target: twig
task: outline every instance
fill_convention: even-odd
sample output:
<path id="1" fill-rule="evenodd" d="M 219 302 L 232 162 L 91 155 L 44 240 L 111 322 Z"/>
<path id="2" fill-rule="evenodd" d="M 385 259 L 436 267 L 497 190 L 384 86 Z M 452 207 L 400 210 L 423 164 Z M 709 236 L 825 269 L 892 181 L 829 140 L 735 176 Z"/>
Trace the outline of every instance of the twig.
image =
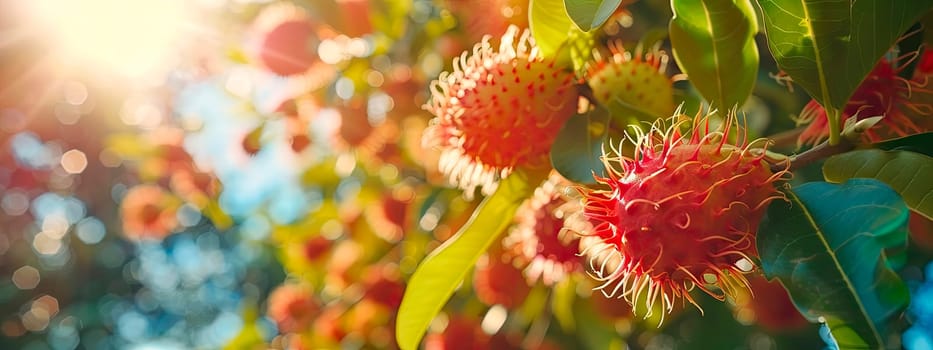
<path id="1" fill-rule="evenodd" d="M 801 168 L 819 160 L 838 154 L 847 152 L 855 148 L 855 144 L 845 138 L 840 137 L 838 144 L 832 145 L 826 141 L 800 154 L 789 157 L 785 160 L 774 163 L 771 166 L 772 173 L 784 170 L 792 171 Z"/>
<path id="2" fill-rule="evenodd" d="M 798 145 L 796 143 L 800 135 L 807 127 L 799 127 L 797 128 L 781 132 L 767 138 L 772 141 L 772 148 L 796 147 Z"/>

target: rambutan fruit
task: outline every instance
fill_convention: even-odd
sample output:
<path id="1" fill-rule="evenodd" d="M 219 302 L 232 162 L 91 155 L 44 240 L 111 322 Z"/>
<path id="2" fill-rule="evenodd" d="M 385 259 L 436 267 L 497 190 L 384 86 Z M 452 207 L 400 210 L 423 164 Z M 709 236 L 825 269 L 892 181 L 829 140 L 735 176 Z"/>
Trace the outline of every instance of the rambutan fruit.
<path id="1" fill-rule="evenodd" d="M 798 330 L 810 324 L 797 310 L 785 289 L 777 281 L 771 282 L 759 275 L 748 279 L 751 290 L 735 299 L 735 315 L 738 322 L 749 324 L 754 323 L 773 333 L 777 333 Z"/>
<path id="2" fill-rule="evenodd" d="M 695 118 L 689 137 L 679 132 L 688 120 L 675 118 L 665 130 L 663 120 L 656 122 L 647 132 L 631 127 L 635 137 L 628 138 L 636 145 L 633 159 L 623 156 L 615 149 L 602 157 L 609 177 L 594 177 L 603 188 L 592 190 L 583 189 L 584 209 L 580 217 L 590 226 L 582 230 L 581 249 L 589 257 L 591 273 L 602 285 L 596 287 L 609 297 L 624 298 L 634 306 L 636 300 L 646 300 L 648 318 L 657 302 L 670 314 L 678 298 L 699 307 L 689 293 L 695 286 L 721 301 L 748 284 L 743 274 L 753 270 L 757 254 L 755 234 L 769 202 L 785 197 L 773 186 L 786 174 L 786 170 L 772 172 L 762 150 L 752 150 L 753 145 L 768 142 L 762 139 L 750 143 L 741 135 L 734 145 L 727 142 L 735 120 L 729 117 L 720 129 L 710 130 L 709 117 Z"/>
<path id="3" fill-rule="evenodd" d="M 363 285 L 366 290 L 364 298 L 371 300 L 381 305 L 394 312 L 400 305 L 404 294 L 405 286 L 397 266 L 389 264 L 371 266 L 365 271 L 362 280 Z"/>
<path id="4" fill-rule="evenodd" d="M 490 337 L 482 331 L 480 324 L 476 319 L 466 316 L 451 316 L 448 321 L 446 328 L 441 332 L 428 334 L 425 338 L 424 344 L 426 350 L 481 350 L 490 348 Z"/>
<path id="5" fill-rule="evenodd" d="M 415 194 L 413 188 L 405 185 L 401 185 L 383 194 L 379 202 L 364 209 L 364 216 L 376 235 L 384 239 L 389 242 L 397 242 L 401 240 L 404 234 L 408 229 L 408 225 L 413 207 L 412 203 Z"/>
<path id="6" fill-rule="evenodd" d="M 336 32 L 329 26 L 316 20 L 303 8 L 287 2 L 279 2 L 263 8 L 251 25 L 247 45 L 247 51 L 250 58 L 261 68 L 279 76 L 288 77 L 287 84 L 284 90 L 294 94 L 300 94 L 322 87 L 333 79 L 335 71 L 332 66 L 323 62 L 318 55 L 318 49 L 321 43 L 337 36 Z"/>
<path id="7" fill-rule="evenodd" d="M 345 322 L 342 318 L 346 313 L 346 308 L 338 303 L 327 305 L 314 320 L 311 327 L 316 345 L 325 344 L 337 344 L 346 337 L 347 333 Z"/>
<path id="8" fill-rule="evenodd" d="M 469 197 L 480 186 L 484 194 L 491 194 L 500 179 L 508 175 L 516 167 L 548 167 L 550 148 L 561 128 L 577 109 L 578 94 L 574 85 L 575 78 L 572 72 L 564 71 L 552 60 L 541 57 L 528 30 L 519 33 L 519 27 L 511 26 L 502 37 L 498 50 L 493 49 L 488 37 L 474 47 L 472 55 L 466 52 L 454 61 L 454 72 L 444 73 L 432 84 L 432 100 L 425 107 L 436 116 L 424 135 L 425 145 L 440 147 L 442 152 L 438 168 L 448 176 L 451 183 L 460 186 Z"/>
<path id="9" fill-rule="evenodd" d="M 481 39 L 483 35 L 490 33 L 500 33 L 506 31 L 511 24 L 523 28 L 528 26 L 528 18 L 529 0 L 447 0 L 446 3 L 453 14 L 459 19 L 459 23 L 466 37 L 476 41 Z"/>
<path id="10" fill-rule="evenodd" d="M 172 192 L 189 203 L 193 204 L 199 208 L 204 208 L 208 205 L 211 198 L 215 198 L 221 192 L 221 185 L 218 179 L 208 173 L 197 172 L 193 169 L 188 170 L 172 172 L 169 177 L 169 182 Z"/>
<path id="11" fill-rule="evenodd" d="M 929 48 L 924 48 L 919 56 L 919 61 L 915 67 L 914 71 L 913 80 L 921 80 L 927 77 L 933 73 L 933 51 L 929 50 Z"/>
<path id="12" fill-rule="evenodd" d="M 316 262 L 320 260 L 328 253 L 329 253 L 333 245 L 332 241 L 321 235 L 317 235 L 306 240 L 302 246 L 302 252 L 307 261 L 312 262 Z"/>
<path id="13" fill-rule="evenodd" d="M 384 151 L 390 143 L 398 137 L 399 130 L 397 124 L 386 120 L 379 121 L 375 123 L 370 120 L 367 108 L 367 99 L 354 99 L 336 107 L 340 115 L 339 124 L 333 133 L 331 143 L 336 150 L 343 151 L 353 150 L 357 155 L 369 164 L 373 164 L 382 160 L 379 156 L 380 152 Z"/>
<path id="14" fill-rule="evenodd" d="M 910 244 L 913 247 L 917 247 L 926 252 L 933 252 L 933 221 L 918 213 L 911 211 L 908 223 L 909 230 Z"/>
<path id="15" fill-rule="evenodd" d="M 524 279 L 521 270 L 516 267 L 501 254 L 490 254 L 480 259 L 474 272 L 474 288 L 478 299 L 488 305 L 501 305 L 507 308 L 517 307 L 524 301 L 531 289 Z"/>
<path id="16" fill-rule="evenodd" d="M 653 115 L 653 119 L 643 115 L 635 115 L 642 120 L 653 121 L 661 117 L 669 116 L 675 109 L 672 80 L 665 74 L 669 58 L 665 53 L 660 51 L 644 54 L 633 55 L 617 43 L 610 45 L 610 56 L 604 59 L 601 54 L 596 54 L 596 60 L 587 68 L 587 81 L 593 92 L 594 97 L 603 105 L 612 107 L 614 103 L 619 103 L 636 108 L 645 113 Z M 626 124 L 634 120 L 625 120 Z"/>
<path id="17" fill-rule="evenodd" d="M 920 93 L 929 94 L 933 92 L 927 88 L 927 79 L 908 80 L 899 75 L 911 60 L 902 59 L 890 60 L 883 57 L 856 90 L 840 114 L 840 124 L 844 125 L 847 120 L 854 117 L 860 120 L 871 117 L 884 116 L 878 124 L 863 133 L 864 141 L 873 143 L 886 139 L 918 133 L 924 131 L 915 122 L 915 118 L 927 118 L 933 114 L 933 108 L 928 104 L 913 101 L 911 95 Z M 798 123 L 809 124 L 799 137 L 798 145 L 814 145 L 829 137 L 829 124 L 826 110 L 815 100 L 811 100 L 800 113 Z"/>
<path id="18" fill-rule="evenodd" d="M 337 4 L 342 21 L 339 29 L 342 33 L 351 37 L 360 37 L 369 34 L 373 32 L 373 27 L 371 17 L 371 5 L 369 0 L 336 0 Z"/>
<path id="19" fill-rule="evenodd" d="M 254 23 L 255 46 L 253 50 L 256 58 L 261 65 L 273 73 L 283 76 L 288 76 L 303 73 L 318 61 L 317 47 L 321 39 L 317 31 L 321 25 L 310 18 L 305 11 L 295 6 L 280 4 L 268 7 L 261 12 Z"/>
<path id="20" fill-rule="evenodd" d="M 124 235 L 128 238 L 136 240 L 147 239 L 161 240 L 170 234 L 178 227 L 176 212 L 182 202 L 160 187 L 155 185 L 139 185 L 130 189 L 122 199 L 120 211 L 123 227 Z"/>
<path id="21" fill-rule="evenodd" d="M 313 291 L 308 286 L 300 284 L 287 282 L 288 283 L 279 286 L 269 295 L 267 313 L 270 318 L 275 321 L 281 333 L 294 332 L 300 332 L 306 330 L 311 324 L 320 308 L 317 302 L 314 298 Z"/>
<path id="22" fill-rule="evenodd" d="M 540 279 L 545 285 L 552 285 L 563 280 L 570 273 L 582 270 L 581 260 L 579 256 L 579 237 L 568 230 L 564 230 L 566 217 L 582 209 L 579 202 L 565 197 L 561 194 L 571 183 L 553 171 L 551 177 L 536 190 L 533 196 L 520 207 L 515 216 L 517 223 L 506 237 L 501 240 L 506 251 L 515 255 L 515 259 L 521 266 L 525 266 L 524 273 L 530 285 Z"/>

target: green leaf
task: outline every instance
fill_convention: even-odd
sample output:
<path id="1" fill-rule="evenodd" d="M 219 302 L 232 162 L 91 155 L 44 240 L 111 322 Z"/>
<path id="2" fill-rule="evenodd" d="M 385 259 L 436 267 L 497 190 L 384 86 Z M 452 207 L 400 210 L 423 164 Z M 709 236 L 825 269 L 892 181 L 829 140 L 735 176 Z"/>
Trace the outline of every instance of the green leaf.
<path id="1" fill-rule="evenodd" d="M 584 299 L 577 298 L 573 309 L 574 313 L 574 319 L 577 320 L 577 331 L 581 340 L 584 349 L 595 350 L 615 350 L 628 349 L 625 345 L 625 340 L 615 329 L 612 324 L 599 316 L 594 308 L 594 302 L 589 302 L 583 303 Z M 617 302 L 626 302 L 622 300 L 614 300 Z M 601 296 L 591 296 L 590 300 L 595 297 Z"/>
<path id="2" fill-rule="evenodd" d="M 674 15 L 670 22 L 670 37 L 674 55 L 677 63 L 707 100 L 713 103 L 715 108 L 726 109 L 742 105 L 751 93 L 757 76 L 759 61 L 759 54 L 754 38 L 759 27 L 750 0 L 703 0 L 701 1 L 671 1 L 672 10 Z"/>
<path id="3" fill-rule="evenodd" d="M 546 57 L 554 57 L 557 53 L 559 49 L 566 41 L 574 25 L 567 13 L 565 9 L 563 0 L 530 0 L 529 7 L 529 27 L 537 45 L 542 54 Z"/>
<path id="4" fill-rule="evenodd" d="M 605 168 L 601 160 L 603 144 L 607 141 L 609 116 L 605 108 L 597 107 L 596 109 L 585 114 L 575 116 L 566 122 L 552 146 L 550 155 L 553 168 L 565 178 L 574 182 L 582 184 L 595 184 L 594 173 L 603 177 L 607 176 Z"/>
<path id="5" fill-rule="evenodd" d="M 929 132 L 925 133 L 919 134 L 889 140 L 874 144 L 871 146 L 886 150 L 899 150 L 910 151 L 923 154 L 928 156 L 933 157 L 933 132 Z"/>
<path id="6" fill-rule="evenodd" d="M 564 0 L 564 5 L 568 14 L 578 28 L 583 31 L 587 32 L 597 28 L 606 22 L 616 9 L 621 5 L 622 0 Z"/>
<path id="7" fill-rule="evenodd" d="M 897 194 L 883 183 L 870 179 L 854 179 L 840 185 L 821 182 L 808 183 L 785 192 L 790 202 L 776 201 L 767 209 L 768 220 L 761 225 L 757 238 L 763 272 L 770 278 L 778 277 L 789 293 L 799 311 L 811 321 L 824 321 L 841 349 L 877 349 L 886 347 L 889 333 L 888 323 L 905 308 L 910 298 L 905 283 L 887 266 L 885 249 L 906 245 L 907 234 L 906 227 L 909 210 Z"/>
<path id="8" fill-rule="evenodd" d="M 780 68 L 826 108 L 830 115 L 831 142 L 839 132 L 838 111 L 842 109 L 857 88 L 881 57 L 910 26 L 933 5 L 933 0 L 799 0 L 795 1 L 777 0 L 756 0 L 760 8 L 770 49 Z"/>
<path id="9" fill-rule="evenodd" d="M 886 151 L 873 149 L 853 151 L 828 158 L 823 166 L 823 174 L 827 181 L 834 182 L 841 182 L 854 178 L 872 178 L 882 181 L 899 193 L 910 208 L 927 217 L 933 219 L 933 158 L 923 154 L 905 151 Z"/>
<path id="10" fill-rule="evenodd" d="M 575 300 L 577 300 L 577 296 L 576 292 L 577 284 L 574 278 L 570 277 L 563 280 L 554 286 L 551 301 L 551 307 L 554 316 L 563 331 L 570 333 L 574 332 L 576 325 L 573 313 Z"/>
<path id="11" fill-rule="evenodd" d="M 512 221 L 515 212 L 521 203 L 533 194 L 534 190 L 547 176 L 547 171 L 518 169 L 501 182 L 495 193 L 483 200 L 469 221 L 452 237 L 423 260 L 409 280 L 397 317 L 396 336 L 401 349 L 417 349 L 429 324 L 441 309 L 479 258 Z"/>
<path id="12" fill-rule="evenodd" d="M 581 76 L 586 73 L 586 69 L 590 62 L 594 60 L 592 52 L 596 45 L 596 32 L 582 32 L 573 28 L 568 36 L 567 40 L 569 55 L 574 71 Z"/>

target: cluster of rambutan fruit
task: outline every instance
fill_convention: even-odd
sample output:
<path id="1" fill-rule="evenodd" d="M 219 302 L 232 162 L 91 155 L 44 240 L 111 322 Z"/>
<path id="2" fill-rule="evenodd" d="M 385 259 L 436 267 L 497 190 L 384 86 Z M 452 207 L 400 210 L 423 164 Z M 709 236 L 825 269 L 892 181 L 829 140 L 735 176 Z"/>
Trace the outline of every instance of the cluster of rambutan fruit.
<path id="1" fill-rule="evenodd" d="M 340 30 L 320 25 L 293 8 L 285 21 L 279 14 L 257 22 L 262 29 L 255 61 L 272 72 L 296 80 L 299 92 L 276 110 L 287 118 L 294 152 L 301 153 L 312 144 L 305 128 L 322 108 L 335 107 L 341 119 L 334 131 L 330 151 L 352 153 L 383 191 L 344 206 L 328 201 L 303 224 L 276 233 L 287 272 L 296 275 L 270 294 L 267 314 L 285 335 L 278 345 L 298 349 L 340 343 L 350 338 L 378 347 L 395 347 L 392 329 L 405 287 L 405 276 L 416 262 L 405 256 L 406 241 L 435 247 L 466 221 L 473 206 L 459 197 L 460 208 L 441 215 L 434 212 L 438 205 L 414 209 L 435 187 L 456 186 L 468 200 L 478 193 L 489 195 L 519 168 L 550 174 L 519 210 L 509 231 L 478 261 L 471 284 L 478 300 L 486 305 L 514 311 L 538 285 L 553 289 L 571 279 L 600 292 L 588 298 L 596 310 L 612 321 L 630 317 L 632 310 L 648 317 L 657 312 L 660 318 L 687 303 L 700 306 L 691 293 L 695 288 L 720 300 L 733 299 L 748 320 L 749 310 L 760 310 L 758 321 L 766 327 L 781 328 L 780 322 L 800 325 L 800 315 L 786 312 L 788 302 L 785 292 L 757 275 L 756 231 L 769 203 L 784 198 L 778 188 L 790 172 L 767 159 L 768 139 L 749 140 L 733 112 L 709 110 L 697 116 L 684 115 L 675 103 L 671 77 L 667 73 L 668 56 L 661 50 L 631 53 L 615 43 L 595 54 L 584 70 L 577 71 L 542 53 L 516 13 L 528 6 L 488 0 L 489 7 L 505 9 L 511 16 L 484 16 L 474 2 L 450 1 L 469 34 L 486 33 L 473 48 L 460 54 L 458 38 L 443 45 L 453 60 L 451 69 L 430 83 L 429 94 L 420 100 L 429 115 L 417 108 L 417 94 L 428 79 L 401 67 L 379 77 L 383 90 L 395 99 L 395 113 L 374 124 L 365 103 L 353 99 L 328 107 L 305 95 L 333 73 L 308 46 L 341 36 Z M 602 159 L 604 176 L 595 168 L 593 185 L 574 184 L 551 168 L 550 153 L 565 123 L 587 123 L 581 115 L 597 106 L 610 107 L 617 103 L 639 107 L 638 117 L 614 113 Z M 427 349 L 528 347 L 508 332 L 486 331 L 474 315 L 466 312 L 441 319 L 424 343 Z M 894 134 L 920 130 L 908 119 L 900 120 L 891 100 L 906 93 L 893 87 L 902 82 L 895 67 L 883 59 L 854 99 L 873 100 L 869 105 L 884 109 L 863 115 L 885 114 Z M 812 123 L 800 140 L 810 144 L 825 138 L 825 115 L 816 104 L 809 105 L 801 117 Z M 386 256 L 378 259 L 360 252 L 368 236 L 357 231 L 367 231 L 382 240 Z M 387 183 L 398 179 L 399 170 L 419 168 L 427 180 L 416 185 Z M 748 299 L 748 289 L 773 297 L 767 305 L 757 305 Z M 418 240 L 407 233 L 414 230 L 433 231 L 433 241 Z M 250 154 L 258 151 L 255 136 L 246 135 L 243 148 Z M 367 13 L 359 1 L 337 1 L 357 13 Z M 861 115 L 855 104 L 843 112 L 843 118 Z M 350 37 L 364 35 L 373 29 L 352 27 Z M 920 90 L 920 80 L 910 80 L 905 89 Z M 383 164 L 396 169 L 395 175 L 385 175 Z M 337 186 L 339 181 L 332 178 L 320 186 Z M 341 168 L 341 156 L 327 166 Z M 141 208 L 139 216 L 156 217 Z M 546 339 L 531 345 L 546 348 Z M 135 213 L 132 205 L 123 205 L 126 212 Z"/>

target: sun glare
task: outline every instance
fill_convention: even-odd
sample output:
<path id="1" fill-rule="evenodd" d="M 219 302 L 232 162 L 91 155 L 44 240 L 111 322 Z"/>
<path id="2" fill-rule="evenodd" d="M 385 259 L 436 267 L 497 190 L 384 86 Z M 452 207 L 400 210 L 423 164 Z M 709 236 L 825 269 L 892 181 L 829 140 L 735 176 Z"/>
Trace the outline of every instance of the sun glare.
<path id="1" fill-rule="evenodd" d="M 97 70 L 104 69 L 133 77 L 145 74 L 164 65 L 177 45 L 182 33 L 186 12 L 183 0 L 35 0 L 34 11 L 42 26 L 54 41 L 54 51 L 68 64 L 94 65 Z"/>

